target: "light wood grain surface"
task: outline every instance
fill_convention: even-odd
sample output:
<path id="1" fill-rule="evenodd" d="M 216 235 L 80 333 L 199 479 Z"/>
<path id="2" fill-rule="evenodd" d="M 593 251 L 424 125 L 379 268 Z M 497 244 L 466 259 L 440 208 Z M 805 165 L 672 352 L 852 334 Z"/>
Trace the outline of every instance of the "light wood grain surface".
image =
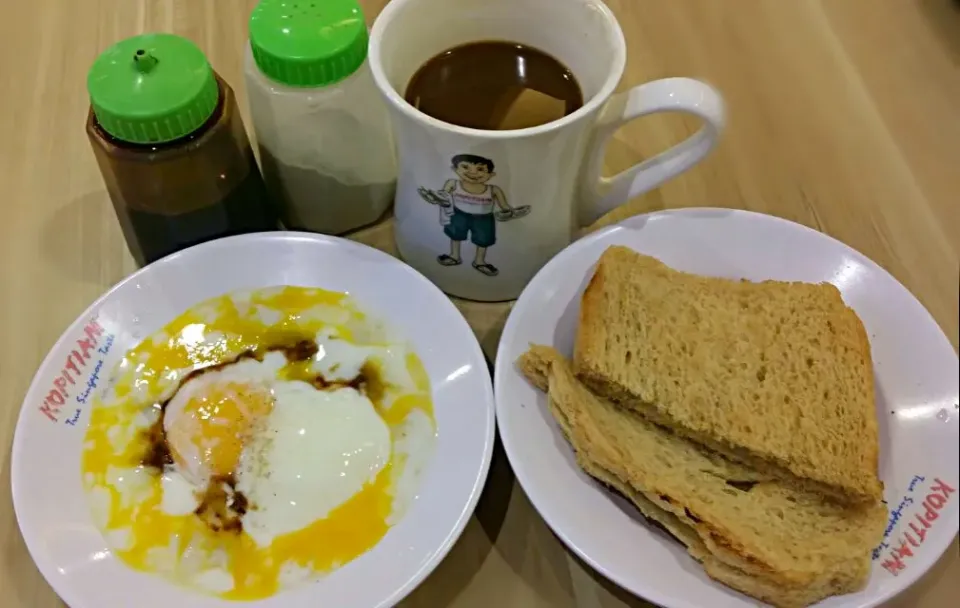
<path id="1" fill-rule="evenodd" d="M 623 87 L 674 74 L 703 78 L 719 87 L 729 103 L 729 128 L 719 149 L 701 166 L 636 201 L 605 222 L 633 213 L 685 206 L 723 206 L 772 213 L 813 227 L 852 245 L 885 267 L 919 297 L 957 348 L 960 219 L 960 7 L 952 0 L 610 0 L 628 40 L 629 59 Z M 171 31 L 195 39 L 242 97 L 241 57 L 251 0 L 39 0 L 20 2 L 7 1 L 0 8 L 0 319 L 4 348 L 0 350 L 0 604 L 12 608 L 51 608 L 63 606 L 32 564 L 17 528 L 10 497 L 9 447 L 22 398 L 37 365 L 64 327 L 109 286 L 134 270 L 84 133 L 86 71 L 97 54 L 119 38 L 147 31 Z M 500 450 L 476 515 L 447 559 L 403 605 L 410 607 L 614 607 L 647 605 L 605 581 L 568 553 L 536 514 L 516 482 Z M 611 172 L 623 168 L 688 135 L 697 125 L 680 117 L 655 117 L 620 131 L 607 156 Z M 916 586 L 889 605 L 904 608 L 948 608 L 960 594 L 960 564 L 956 541 L 938 565 Z M 492 355 L 509 307 L 458 302 L 488 353 Z M 388 223 L 356 236 L 383 249 L 393 247 Z M 385 0 L 365 1 L 370 22 Z"/>

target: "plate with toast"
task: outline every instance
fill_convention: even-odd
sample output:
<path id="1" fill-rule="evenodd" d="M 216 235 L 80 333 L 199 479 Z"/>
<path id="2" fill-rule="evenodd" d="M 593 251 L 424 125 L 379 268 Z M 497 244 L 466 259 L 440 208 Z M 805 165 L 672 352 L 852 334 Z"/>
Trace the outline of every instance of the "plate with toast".
<path id="1" fill-rule="evenodd" d="M 960 527 L 960 368 L 953 346 L 923 306 L 893 277 L 862 254 L 815 230 L 772 216 L 726 209 L 685 209 L 638 216 L 577 241 L 551 260 L 529 284 L 511 311 L 500 342 L 495 373 L 498 427 L 517 479 L 549 526 L 572 551 L 609 579 L 637 595 L 668 608 L 731 608 L 762 605 L 782 607 L 864 608 L 881 604 L 915 582 L 944 553 Z"/>

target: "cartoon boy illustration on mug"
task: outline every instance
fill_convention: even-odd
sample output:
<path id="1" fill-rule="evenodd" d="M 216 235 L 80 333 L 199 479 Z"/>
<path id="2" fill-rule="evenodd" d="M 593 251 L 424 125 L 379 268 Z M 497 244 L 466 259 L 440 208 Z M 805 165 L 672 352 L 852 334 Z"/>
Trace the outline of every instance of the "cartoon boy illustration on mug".
<path id="1" fill-rule="evenodd" d="M 426 202 L 440 206 L 440 222 L 446 235 L 450 238 L 450 252 L 438 256 L 437 261 L 444 266 L 456 266 L 462 263 L 461 251 L 462 243 L 469 238 L 476 248 L 472 267 L 486 276 L 496 276 L 500 270 L 486 260 L 487 250 L 496 243 L 496 223 L 520 218 L 529 214 L 530 206 L 511 207 L 504 192 L 499 186 L 489 183 L 496 174 L 493 160 L 471 154 L 456 154 L 451 160 L 451 167 L 458 179 L 448 179 L 440 190 L 433 191 L 422 187 L 417 191 Z"/>

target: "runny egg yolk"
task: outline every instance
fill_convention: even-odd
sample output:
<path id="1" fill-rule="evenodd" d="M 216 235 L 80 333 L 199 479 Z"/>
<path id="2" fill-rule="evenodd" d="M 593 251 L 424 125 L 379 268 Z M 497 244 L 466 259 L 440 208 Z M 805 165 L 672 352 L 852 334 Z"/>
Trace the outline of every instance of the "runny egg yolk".
<path id="1" fill-rule="evenodd" d="M 249 436 L 255 422 L 269 414 L 274 404 L 267 390 L 255 385 L 231 381 L 215 383 L 198 391 L 187 400 L 181 410 L 168 412 L 166 428 L 167 441 L 175 462 L 181 470 L 191 472 L 195 478 L 209 478 L 229 475 L 236 469 L 245 441 Z"/>

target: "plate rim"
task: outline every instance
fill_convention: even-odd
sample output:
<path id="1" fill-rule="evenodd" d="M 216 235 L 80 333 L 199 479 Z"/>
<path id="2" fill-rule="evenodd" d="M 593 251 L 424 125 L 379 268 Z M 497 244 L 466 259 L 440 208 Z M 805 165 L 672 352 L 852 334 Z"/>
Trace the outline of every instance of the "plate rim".
<path id="1" fill-rule="evenodd" d="M 541 508 L 542 496 L 537 496 L 528 489 L 536 485 L 523 468 L 513 463 L 520 462 L 511 443 L 511 431 L 504 432 L 506 415 L 501 414 L 509 407 L 501 396 L 505 375 L 511 371 L 513 363 L 506 351 L 507 342 L 513 341 L 519 325 L 518 304 L 532 293 L 538 279 L 554 266 L 577 254 L 579 250 L 622 230 L 642 226 L 651 218 L 672 216 L 689 217 L 723 214 L 725 219 L 728 215 L 784 225 L 789 228 L 812 233 L 815 237 L 828 239 L 846 250 L 862 264 L 883 274 L 906 293 L 939 331 L 943 339 L 957 358 L 957 352 L 939 324 L 919 299 L 888 271 L 858 250 L 830 235 L 805 225 L 777 216 L 749 210 L 718 207 L 689 207 L 661 210 L 636 215 L 600 229 L 573 242 L 547 262 L 527 285 L 511 309 L 498 343 L 493 379 L 499 430 L 504 449 L 518 482 L 539 515 L 565 546 L 596 571 L 628 592 L 667 608 L 702 608 L 683 600 L 651 592 L 649 588 L 644 588 L 642 596 L 638 586 L 612 574 L 607 567 L 600 563 L 569 538 L 562 528 L 553 521 L 549 506 L 545 509 Z M 954 511 L 952 534 L 947 531 L 937 537 L 931 551 L 936 557 L 925 567 L 915 569 L 898 577 L 902 584 L 857 604 L 858 608 L 873 608 L 895 597 L 912 586 L 939 562 L 956 537 L 960 526 L 960 507 Z"/>
<path id="2" fill-rule="evenodd" d="M 480 460 L 480 470 L 454 526 L 441 543 L 404 584 L 394 589 L 377 604 L 375 608 L 385 608 L 400 602 L 422 584 L 447 556 L 461 536 L 474 513 L 485 486 L 491 465 L 496 434 L 496 404 L 488 360 L 473 329 L 451 299 L 421 273 L 395 256 L 371 246 L 341 237 L 300 231 L 279 230 L 230 236 L 209 241 L 175 252 L 138 269 L 116 282 L 90 304 L 66 326 L 38 365 L 23 395 L 11 443 L 10 470 L 11 500 L 18 529 L 31 560 L 47 584 L 61 600 L 69 606 L 83 606 L 88 600 L 76 597 L 74 590 L 66 589 L 65 578 L 53 575 L 52 564 L 41 563 L 37 558 L 37 545 L 40 541 L 25 532 L 21 521 L 23 495 L 22 468 L 24 432 L 30 404 L 28 397 L 37 387 L 41 374 L 68 340 L 72 329 L 97 311 L 124 286 L 137 280 L 157 266 L 170 264 L 182 257 L 200 255 L 205 251 L 227 246 L 242 246 L 245 241 L 275 241 L 286 244 L 301 241 L 316 241 L 374 257 L 399 269 L 436 296 L 441 296 L 445 306 L 453 307 L 462 326 L 475 338 L 470 345 L 470 356 L 483 364 L 477 373 L 487 373 L 489 381 L 484 383 L 482 401 L 486 404 L 484 450 Z M 260 599 L 246 604 L 255 607 Z"/>

